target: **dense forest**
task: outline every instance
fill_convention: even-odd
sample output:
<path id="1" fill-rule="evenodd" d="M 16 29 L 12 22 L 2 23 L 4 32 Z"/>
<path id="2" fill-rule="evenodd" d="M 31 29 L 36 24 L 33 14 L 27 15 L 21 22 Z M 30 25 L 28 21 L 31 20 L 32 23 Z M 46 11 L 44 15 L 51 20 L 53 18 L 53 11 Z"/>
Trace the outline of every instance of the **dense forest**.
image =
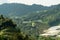
<path id="1" fill-rule="evenodd" d="M 18 25 L 11 20 L 11 19 L 3 17 L 3 15 L 0 15 L 0 40 L 34 40 L 34 38 L 29 36 L 28 35 L 23 33 L 24 32 L 19 31 L 21 30 L 16 28 L 17 26 Z"/>
<path id="2" fill-rule="evenodd" d="M 56 5 L 53 5 L 49 7 L 40 5 L 32 4 L 34 5 L 27 5 L 21 4 L 14 3 L 10 4 L 4 4 L 0 5 L 0 14 L 2 14 L 0 17 L 0 39 L 3 40 L 59 40 L 60 38 L 56 38 L 55 36 L 53 37 L 48 36 L 50 37 L 40 37 L 39 35 L 45 32 L 43 32 L 43 31 L 53 26 L 57 26 L 60 25 L 60 4 Z M 4 14 L 4 18 L 3 16 Z"/>

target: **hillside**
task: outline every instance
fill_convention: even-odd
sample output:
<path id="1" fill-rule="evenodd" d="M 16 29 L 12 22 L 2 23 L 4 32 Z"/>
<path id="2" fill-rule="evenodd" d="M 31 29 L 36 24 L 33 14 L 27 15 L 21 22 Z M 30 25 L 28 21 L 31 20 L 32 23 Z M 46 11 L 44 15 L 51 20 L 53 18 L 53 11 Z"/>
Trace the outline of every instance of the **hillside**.
<path id="1" fill-rule="evenodd" d="M 22 17 L 24 21 L 38 21 L 39 20 L 43 22 L 41 23 L 46 23 L 51 25 L 49 26 L 54 26 L 59 24 L 60 20 L 60 7 L 59 9 L 60 5 L 56 5 L 53 9 L 45 10 L 32 12 L 27 14 L 23 16 Z"/>
<path id="2" fill-rule="evenodd" d="M 60 5 L 55 5 L 53 9 L 45 10 L 32 12 L 20 17 L 21 18 L 14 19 L 19 21 L 17 21 L 18 26 L 20 26 L 19 29 L 20 27 L 22 31 L 26 33 L 33 36 L 37 36 L 38 38 L 39 34 L 43 33 L 44 29 L 45 31 L 46 29 L 51 27 L 52 26 L 56 26 L 60 25 L 60 7 L 59 9 Z M 34 35 L 32 35 L 32 34 L 33 34 Z"/>
<path id="3" fill-rule="evenodd" d="M 49 7 L 40 5 L 32 4 L 34 5 L 29 5 L 21 4 L 14 3 L 10 4 L 4 4 L 0 5 L 0 14 L 2 14 L 6 16 L 7 14 L 7 17 L 13 19 L 13 21 L 15 21 L 17 25 L 17 28 L 21 30 L 23 32 L 25 33 L 23 34 L 27 34 L 29 36 L 35 37 L 36 40 L 37 40 L 40 34 L 44 32 L 43 31 L 51 27 L 52 26 L 56 26 L 60 25 L 60 4 L 56 5 L 53 5 Z"/>
<path id="4" fill-rule="evenodd" d="M 16 3 L 12 3 L 10 4 L 6 3 L 1 5 L 0 6 L 0 14 L 2 14 L 12 16 L 20 16 L 26 14 L 30 12 L 36 11 L 45 10 L 48 8 L 41 5 L 35 5 L 37 4 L 30 5 L 20 4 Z"/>

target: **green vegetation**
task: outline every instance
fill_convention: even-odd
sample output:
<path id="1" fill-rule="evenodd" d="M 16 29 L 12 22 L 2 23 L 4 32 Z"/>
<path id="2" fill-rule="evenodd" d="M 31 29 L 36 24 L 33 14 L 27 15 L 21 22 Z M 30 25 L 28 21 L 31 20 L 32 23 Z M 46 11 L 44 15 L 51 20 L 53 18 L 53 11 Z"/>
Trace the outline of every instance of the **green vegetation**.
<path id="1" fill-rule="evenodd" d="M 32 4 L 34 5 L 27 5 L 21 4 L 13 3 L 11 4 L 6 4 L 0 5 L 0 14 L 4 14 L 2 15 L 0 17 L 0 39 L 3 40 L 38 40 L 36 39 L 41 40 L 57 40 L 58 39 L 59 40 L 60 38 L 53 39 L 53 37 L 39 37 L 39 35 L 43 33 L 43 31 L 51 27 L 52 26 L 56 26 L 60 25 L 60 4 L 58 5 L 56 5 L 48 7 L 40 5 Z M 5 17 L 2 16 L 4 15 Z M 9 18 L 4 18 L 7 17 Z M 7 16 L 6 17 L 6 15 L 7 15 Z M 15 23 L 14 24 L 14 22 L 15 22 Z"/>
<path id="2" fill-rule="evenodd" d="M 33 38 L 25 34 L 18 29 L 16 29 L 16 25 L 12 20 L 8 18 L 4 18 L 2 14 L 0 17 L 0 40 L 35 40 Z"/>

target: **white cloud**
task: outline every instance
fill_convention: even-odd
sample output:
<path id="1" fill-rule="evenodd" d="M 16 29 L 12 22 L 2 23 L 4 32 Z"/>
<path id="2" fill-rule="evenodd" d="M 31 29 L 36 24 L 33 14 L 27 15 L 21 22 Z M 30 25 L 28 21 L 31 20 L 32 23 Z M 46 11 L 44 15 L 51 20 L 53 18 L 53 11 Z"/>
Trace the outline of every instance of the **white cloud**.
<path id="1" fill-rule="evenodd" d="M 5 3 L 9 2 L 7 1 L 9 0 L 0 0 L 0 4 Z"/>
<path id="2" fill-rule="evenodd" d="M 29 4 L 30 5 L 35 3 L 35 4 L 41 4 L 46 6 L 49 6 L 49 5 L 59 4 L 60 3 L 60 0 L 8 0 L 8 3 L 24 3 L 24 4 Z M 3 3 L 1 2 L 1 3 Z M 2 0 L 1 0 L 2 1 Z M 5 1 L 6 1 L 6 0 Z"/>

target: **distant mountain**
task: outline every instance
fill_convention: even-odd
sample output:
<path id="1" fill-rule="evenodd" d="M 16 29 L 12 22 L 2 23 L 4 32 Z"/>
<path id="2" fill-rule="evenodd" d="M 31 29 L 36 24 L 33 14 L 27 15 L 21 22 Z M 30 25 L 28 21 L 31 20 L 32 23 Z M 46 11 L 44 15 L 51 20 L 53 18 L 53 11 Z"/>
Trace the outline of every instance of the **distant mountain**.
<path id="1" fill-rule="evenodd" d="M 55 5 L 50 7 L 50 9 L 46 10 L 44 10 L 40 11 L 42 10 L 33 12 L 27 14 L 21 17 L 24 18 L 25 21 L 33 20 L 31 21 L 36 20 L 41 20 L 46 23 L 48 24 L 48 23 L 52 26 L 53 26 L 60 24 L 60 3 L 59 5 Z M 59 24 L 57 24 L 57 23 L 58 23 Z"/>
<path id="2" fill-rule="evenodd" d="M 1 5 L 0 6 L 0 14 L 8 15 L 13 16 L 13 15 L 16 16 L 20 16 L 28 13 L 31 12 L 37 11 L 44 10 L 48 9 L 48 7 L 40 5 L 35 4 L 31 5 L 20 4 L 16 3 L 6 3 Z"/>

